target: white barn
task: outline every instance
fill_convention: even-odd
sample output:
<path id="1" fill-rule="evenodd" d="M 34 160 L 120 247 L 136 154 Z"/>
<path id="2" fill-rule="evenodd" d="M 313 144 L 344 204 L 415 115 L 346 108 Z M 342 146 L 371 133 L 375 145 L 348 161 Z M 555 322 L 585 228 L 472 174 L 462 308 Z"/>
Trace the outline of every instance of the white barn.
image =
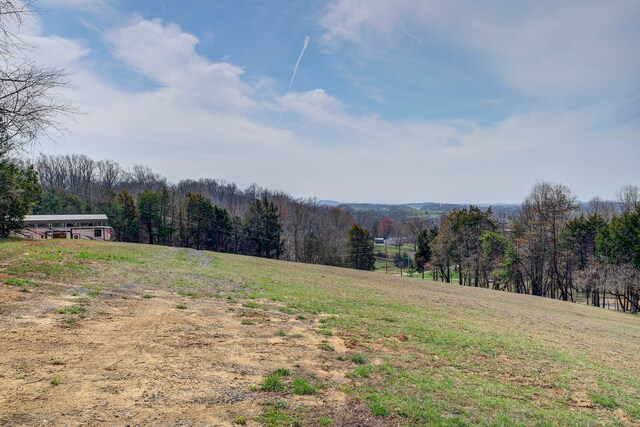
<path id="1" fill-rule="evenodd" d="M 57 238 L 70 239 L 101 240 L 108 241 L 115 240 L 115 233 L 112 227 L 108 226 L 108 219 L 106 215 L 102 214 L 95 214 L 87 215 L 74 214 L 70 215 L 27 215 L 24 219 L 24 227 L 21 231 L 17 233 L 20 237 L 35 239 L 46 239 Z"/>

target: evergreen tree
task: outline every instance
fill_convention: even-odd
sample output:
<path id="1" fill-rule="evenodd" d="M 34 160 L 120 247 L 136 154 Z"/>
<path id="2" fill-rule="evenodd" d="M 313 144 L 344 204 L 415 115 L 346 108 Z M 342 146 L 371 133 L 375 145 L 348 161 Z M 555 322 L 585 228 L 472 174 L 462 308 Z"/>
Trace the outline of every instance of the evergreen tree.
<path id="1" fill-rule="evenodd" d="M 119 241 L 128 242 L 139 242 L 139 231 L 138 214 L 135 202 L 132 196 L 126 189 L 117 195 L 112 212 L 110 216 L 112 225 Z"/>
<path id="2" fill-rule="evenodd" d="M 185 199 L 183 210 L 182 240 L 183 246 L 192 247 L 198 249 L 211 250 L 223 252 L 228 251 L 229 249 L 232 232 L 232 223 L 229 215 L 226 209 L 213 205 L 210 200 L 200 194 L 188 193 Z"/>
<path id="3" fill-rule="evenodd" d="M 636 209 L 636 212 L 624 212 L 621 216 L 613 218 L 609 226 L 601 230 L 597 237 L 596 248 L 598 253 L 605 257 L 608 262 L 612 264 L 623 264 L 627 263 L 633 265 L 636 269 L 640 269 L 640 210 Z"/>
<path id="4" fill-rule="evenodd" d="M 249 255 L 270 258 L 279 258 L 282 254 L 284 247 L 284 242 L 282 238 L 282 227 L 280 223 L 278 208 L 274 203 L 269 201 L 265 198 L 255 201 L 251 206 L 244 217 L 243 226 L 244 245 L 245 253 Z"/>
<path id="5" fill-rule="evenodd" d="M 157 192 L 149 190 L 143 190 L 138 195 L 138 207 L 140 219 L 140 224 L 147 243 L 152 244 L 158 243 L 161 224 L 160 203 L 160 198 Z"/>
<path id="6" fill-rule="evenodd" d="M 301 261 L 307 263 L 311 263 L 316 264 L 320 263 L 322 258 L 323 246 L 321 241 L 312 230 L 304 239 L 303 243 L 303 247 L 301 257 Z"/>
<path id="7" fill-rule="evenodd" d="M 227 252 L 230 250 L 231 242 L 231 238 L 233 234 L 233 224 L 230 216 L 227 210 L 218 206 L 213 206 L 213 219 L 211 239 L 211 249 L 220 252 Z"/>
<path id="8" fill-rule="evenodd" d="M 158 243 L 164 245 L 172 245 L 174 236 L 175 229 L 174 229 L 176 209 L 174 200 L 166 185 L 165 185 L 159 194 L 159 208 L 160 224 L 158 232 Z"/>
<path id="9" fill-rule="evenodd" d="M 0 160 L 0 237 L 7 237 L 10 232 L 22 229 L 24 216 L 31 210 L 40 196 L 41 188 L 38 182 L 36 174 L 32 166 L 23 167 L 8 161 Z"/>
<path id="10" fill-rule="evenodd" d="M 78 196 L 67 192 L 61 189 L 56 190 L 48 189 L 43 191 L 37 203 L 33 209 L 34 214 L 76 214 L 91 213 L 91 210 L 87 201 L 83 200 Z"/>
<path id="11" fill-rule="evenodd" d="M 363 270 L 374 270 L 375 261 L 374 254 L 374 243 L 372 238 L 370 237 L 369 232 L 356 223 L 350 229 L 348 233 L 348 241 L 349 265 L 351 268 Z"/>
<path id="12" fill-rule="evenodd" d="M 212 219 L 213 213 L 213 207 L 209 201 L 202 194 L 187 193 L 183 206 L 182 239 L 182 246 L 191 247 L 197 249 L 206 249 L 208 236 L 211 232 Z"/>
<path id="13" fill-rule="evenodd" d="M 424 272 L 428 263 L 430 262 L 432 255 L 432 251 L 429 245 L 432 232 L 426 229 L 422 229 L 418 234 L 416 238 L 416 252 L 414 257 L 417 270 L 419 272 L 422 274 L 422 278 L 424 278 Z"/>

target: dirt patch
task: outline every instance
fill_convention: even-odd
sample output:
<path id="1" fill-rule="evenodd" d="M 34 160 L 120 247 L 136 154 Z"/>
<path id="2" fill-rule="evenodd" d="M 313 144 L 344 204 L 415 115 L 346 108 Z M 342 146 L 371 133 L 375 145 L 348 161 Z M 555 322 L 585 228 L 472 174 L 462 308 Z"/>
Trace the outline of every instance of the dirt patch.
<path id="1" fill-rule="evenodd" d="M 348 350 L 340 337 L 322 337 L 314 331 L 314 321 L 298 321 L 294 316 L 278 312 L 274 303 L 259 301 L 266 309 L 258 310 L 244 308 L 241 301 L 227 302 L 211 298 L 186 299 L 169 292 L 155 291 L 153 298 L 142 298 L 143 290 L 133 285 L 116 285 L 95 298 L 89 298 L 76 285 L 57 295 L 50 295 L 45 286 L 28 294 L 29 300 L 21 300 L 19 291 L 0 284 L 0 297 L 5 304 L 0 337 L 3 343 L 3 357 L 0 363 L 0 376 L 3 386 L 0 392 L 0 425 L 75 425 L 150 424 L 231 426 L 237 417 L 247 417 L 247 425 L 257 425 L 264 408 L 261 402 L 273 400 L 274 396 L 259 389 L 262 380 L 274 370 L 280 368 L 289 369 L 291 376 L 310 378 L 321 386 L 315 396 L 298 396 L 288 392 L 275 398 L 287 400 L 289 408 L 310 408 L 305 417 L 326 415 L 340 420 L 349 418 L 355 406 L 341 391 L 347 381 L 343 366 L 335 361 L 336 355 Z M 374 425 L 363 415 L 344 425 Z M 319 348 L 324 343 L 328 343 L 336 350 L 330 354 Z M 366 415 L 365 407 L 357 412 Z M 41 321 L 34 321 L 36 312 Z"/>

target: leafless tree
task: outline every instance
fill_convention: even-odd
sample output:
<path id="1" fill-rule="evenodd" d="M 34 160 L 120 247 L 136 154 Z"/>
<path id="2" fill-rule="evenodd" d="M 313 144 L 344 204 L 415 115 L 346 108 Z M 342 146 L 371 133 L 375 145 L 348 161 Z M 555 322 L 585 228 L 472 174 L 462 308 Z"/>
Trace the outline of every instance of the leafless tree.
<path id="1" fill-rule="evenodd" d="M 97 169 L 97 182 L 102 191 L 106 193 L 115 193 L 118 189 L 125 177 L 125 173 L 117 162 L 107 160 L 103 160 L 96 163 Z"/>
<path id="2" fill-rule="evenodd" d="M 61 130 L 59 126 L 61 116 L 70 114 L 73 110 L 57 90 L 66 85 L 66 72 L 62 69 L 40 66 L 32 57 L 32 47 L 22 41 L 19 32 L 25 18 L 34 11 L 30 8 L 32 1 L 8 0 L 0 0 L 0 157 L 11 155 L 36 142 L 41 136 L 49 136 Z"/>
<path id="3" fill-rule="evenodd" d="M 598 215 L 604 217 L 602 218 L 611 219 L 615 214 L 615 205 L 613 202 L 604 200 L 599 196 L 595 196 L 589 201 L 588 208 L 588 213 L 591 215 Z"/>
<path id="4" fill-rule="evenodd" d="M 535 185 L 530 194 L 522 204 L 517 222 L 518 226 L 521 230 L 520 244 L 527 256 L 522 259 L 528 259 L 529 269 L 528 274 L 531 280 L 532 294 L 567 300 L 572 298 L 570 284 L 561 271 L 560 261 L 561 252 L 559 246 L 560 235 L 572 212 L 576 210 L 575 197 L 567 186 L 553 183 L 540 182 Z"/>
<path id="5" fill-rule="evenodd" d="M 640 190 L 638 186 L 632 185 L 624 185 L 620 190 L 616 191 L 615 195 L 622 213 L 627 212 L 632 212 L 636 207 L 640 206 Z"/>
<path id="6" fill-rule="evenodd" d="M 407 219 L 406 222 L 406 230 L 408 231 L 410 240 L 414 247 L 414 252 L 416 249 L 416 243 L 418 234 L 423 230 L 429 227 L 428 219 L 424 217 L 420 216 L 415 216 Z"/>

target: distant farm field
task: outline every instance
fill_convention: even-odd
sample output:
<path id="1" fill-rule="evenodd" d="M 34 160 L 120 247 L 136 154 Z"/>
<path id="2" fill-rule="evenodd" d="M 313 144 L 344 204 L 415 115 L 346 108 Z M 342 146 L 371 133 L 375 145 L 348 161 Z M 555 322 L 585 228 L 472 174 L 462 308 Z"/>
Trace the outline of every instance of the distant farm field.
<path id="1" fill-rule="evenodd" d="M 73 241 L 34 241 L 0 240 L 0 425 L 263 425 L 272 426 L 537 425 L 640 425 L 640 317 L 573 303 L 367 272 L 157 246 Z"/>

